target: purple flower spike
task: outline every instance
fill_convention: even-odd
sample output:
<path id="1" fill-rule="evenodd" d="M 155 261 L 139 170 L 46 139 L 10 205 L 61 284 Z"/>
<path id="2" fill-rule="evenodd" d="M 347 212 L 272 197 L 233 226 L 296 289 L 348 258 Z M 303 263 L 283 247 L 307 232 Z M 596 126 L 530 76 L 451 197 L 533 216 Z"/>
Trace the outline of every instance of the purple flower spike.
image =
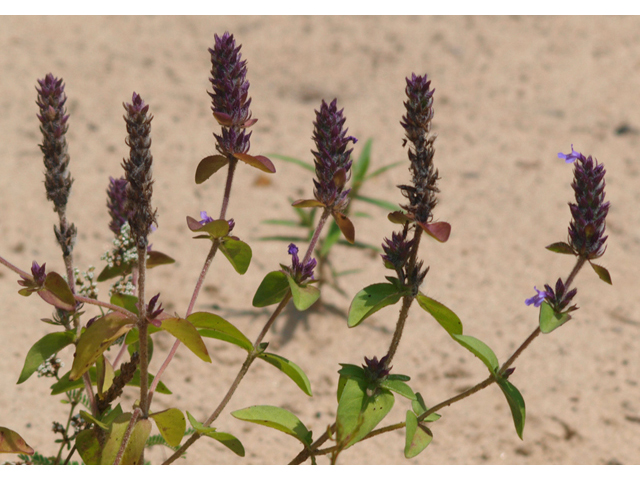
<path id="1" fill-rule="evenodd" d="M 535 308 L 540 307 L 540 306 L 547 297 L 547 295 L 548 295 L 546 291 L 541 291 L 534 287 L 535 291 L 536 289 L 537 294 L 530 298 L 525 300 L 525 305 L 529 306 L 533 304 Z"/>
<path id="2" fill-rule="evenodd" d="M 107 205 L 111 219 L 109 227 L 114 234 L 119 235 L 122 227 L 128 220 L 128 213 L 126 209 L 126 196 L 127 180 L 124 178 L 115 179 L 110 176 L 110 183 L 107 192 Z"/>
<path id="3" fill-rule="evenodd" d="M 558 158 L 566 160 L 565 161 L 565 163 L 572 163 L 582 155 L 579 152 L 575 151 L 572 143 L 571 148 L 572 152 L 568 154 L 564 154 L 561 152 L 558 153 Z"/>
<path id="4" fill-rule="evenodd" d="M 292 257 L 292 263 L 291 267 L 283 266 L 284 269 L 299 283 L 309 279 L 314 279 L 314 269 L 317 263 L 315 259 L 309 259 L 303 266 L 298 256 L 298 247 L 293 243 L 288 246 L 288 252 Z"/>
<path id="5" fill-rule="evenodd" d="M 403 185 L 399 186 L 403 195 L 409 200 L 409 204 L 401 206 L 420 223 L 427 224 L 431 222 L 437 201 L 435 194 L 440 191 L 437 187 L 438 173 L 433 164 L 435 136 L 430 136 L 431 122 L 434 114 L 433 105 L 433 99 L 434 89 L 429 90 L 431 82 L 427 79 L 427 75 L 419 76 L 412 74 L 412 79 L 406 78 L 406 90 L 407 99 L 404 103 L 406 114 L 400 123 L 405 130 L 406 142 L 411 143 L 408 155 L 411 163 L 412 181 L 413 185 Z"/>
<path id="6" fill-rule="evenodd" d="M 237 46 L 233 35 L 226 32 L 222 36 L 214 35 L 215 44 L 213 49 L 209 49 L 212 66 L 210 79 L 212 86 L 213 92 L 209 94 L 212 100 L 212 109 L 214 117 L 222 127 L 222 135 L 214 134 L 217 141 L 217 150 L 223 155 L 228 156 L 237 153 L 248 153 L 250 146 L 250 139 L 251 133 L 245 133 L 245 129 L 254 124 L 257 120 L 252 118 L 250 109 L 251 99 L 248 95 L 249 83 L 246 79 L 247 69 L 245 61 L 240 53 L 241 45 Z"/>
<path id="7" fill-rule="evenodd" d="M 604 201 L 605 175 L 606 171 L 603 166 L 590 156 L 586 157 L 578 152 L 574 166 L 574 180 L 572 184 L 575 194 L 576 203 L 569 203 L 572 216 L 569 228 L 569 242 L 574 251 L 580 256 L 588 260 L 596 259 L 603 255 L 606 248 L 605 243 L 607 238 L 605 234 L 606 218 L 610 204 Z"/>
<path id="8" fill-rule="evenodd" d="M 357 139 L 352 136 L 347 136 L 348 129 L 343 129 L 346 119 L 343 115 L 343 110 L 337 110 L 337 99 L 334 99 L 329 105 L 323 100 L 319 111 L 315 111 L 316 117 L 313 139 L 316 145 L 317 151 L 312 151 L 314 159 L 317 180 L 314 178 L 314 192 L 315 198 L 333 211 L 343 211 L 349 202 L 347 196 L 351 189 L 343 189 L 351 174 L 350 170 L 352 163 L 350 156 L 353 149 L 348 149 L 350 142 L 356 143 Z"/>

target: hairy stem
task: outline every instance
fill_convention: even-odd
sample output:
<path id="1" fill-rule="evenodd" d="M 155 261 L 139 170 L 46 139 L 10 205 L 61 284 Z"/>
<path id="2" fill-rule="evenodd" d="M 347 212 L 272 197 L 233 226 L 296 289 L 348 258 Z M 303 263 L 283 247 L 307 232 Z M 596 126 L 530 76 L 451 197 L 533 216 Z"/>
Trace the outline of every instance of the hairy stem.
<path id="1" fill-rule="evenodd" d="M 230 198 L 230 194 L 234 175 L 235 170 L 238 160 L 231 155 L 226 156 L 229 160 L 229 165 L 224 194 L 223 201 L 220 214 L 220 219 L 224 219 L 227 211 Z"/>
<path id="2" fill-rule="evenodd" d="M 146 260 L 146 245 L 142 246 L 138 246 L 138 261 L 137 265 L 138 271 L 138 302 L 137 306 L 139 314 L 138 319 L 139 341 L 140 365 L 139 363 L 140 373 L 140 406 L 143 418 L 147 418 L 149 409 L 148 392 L 148 364 L 149 360 L 148 343 L 148 326 L 145 299 Z"/>
<path id="3" fill-rule="evenodd" d="M 119 465 L 121 461 L 132 432 L 135 425 L 139 417 L 142 413 L 141 408 L 136 408 L 133 412 L 129 423 L 125 432 L 123 436 L 122 442 L 119 449 L 114 461 L 114 465 Z"/>

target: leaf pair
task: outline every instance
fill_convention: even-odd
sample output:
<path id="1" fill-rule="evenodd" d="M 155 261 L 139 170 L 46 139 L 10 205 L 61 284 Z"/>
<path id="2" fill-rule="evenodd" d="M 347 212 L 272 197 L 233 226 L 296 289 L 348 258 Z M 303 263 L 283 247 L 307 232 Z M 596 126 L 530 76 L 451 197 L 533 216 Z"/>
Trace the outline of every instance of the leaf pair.
<path id="1" fill-rule="evenodd" d="M 254 307 L 264 307 L 281 302 L 287 294 L 291 293 L 296 310 L 302 311 L 306 310 L 314 304 L 318 299 L 320 295 L 320 290 L 316 287 L 307 283 L 297 283 L 291 275 L 282 271 L 274 271 L 267 274 L 256 291 L 252 303 Z"/>
<path id="2" fill-rule="evenodd" d="M 200 184 L 207 180 L 213 174 L 229 163 L 229 159 L 222 155 L 213 155 L 204 158 L 200 161 L 196 169 L 195 180 L 196 184 Z M 269 158 L 261 155 L 254 156 L 244 153 L 236 153 L 232 155 L 247 164 L 264 172 L 269 173 L 275 173 L 275 167 Z"/>

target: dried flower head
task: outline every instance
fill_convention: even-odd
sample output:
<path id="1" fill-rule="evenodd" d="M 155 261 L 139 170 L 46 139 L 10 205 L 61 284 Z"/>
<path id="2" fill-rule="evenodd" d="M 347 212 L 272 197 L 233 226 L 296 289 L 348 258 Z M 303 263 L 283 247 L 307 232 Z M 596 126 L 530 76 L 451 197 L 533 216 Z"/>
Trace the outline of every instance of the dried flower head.
<path id="1" fill-rule="evenodd" d="M 357 139 L 352 136 L 347 136 L 348 129 L 342 129 L 346 119 L 343 115 L 343 110 L 337 110 L 337 102 L 335 98 L 329 105 L 323 100 L 319 111 L 316 111 L 313 139 L 316 145 L 317 151 L 312 151 L 316 172 L 314 195 L 317 200 L 333 210 L 339 212 L 345 209 L 348 203 L 347 195 L 351 189 L 344 190 L 344 186 L 351 176 L 351 168 L 352 162 L 350 158 L 353 149 L 348 149 L 349 142 L 356 143 Z"/>
<path id="2" fill-rule="evenodd" d="M 127 198 L 125 210 L 129 215 L 128 220 L 131 227 L 131 233 L 139 249 L 147 247 L 147 237 L 151 230 L 152 224 L 156 222 L 156 212 L 151 208 L 152 185 L 152 166 L 153 158 L 150 151 L 151 142 L 150 131 L 150 124 L 153 116 L 148 114 L 149 106 L 145 104 L 141 97 L 134 92 L 132 98 L 132 103 L 123 104 L 127 113 L 125 117 L 128 135 L 126 142 L 130 149 L 130 157 L 124 161 L 123 166 L 128 184 L 126 192 Z"/>
<path id="3" fill-rule="evenodd" d="M 569 203 L 572 216 L 569 228 L 569 242 L 574 251 L 581 257 L 590 260 L 598 258 L 604 254 L 607 236 L 605 234 L 606 218 L 610 204 L 604 201 L 605 175 L 606 171 L 603 166 L 590 156 L 586 157 L 581 153 L 575 151 L 572 144 L 572 154 L 559 154 L 559 157 L 574 162 L 574 179 L 572 185 L 575 193 L 576 203 Z"/>
<path id="4" fill-rule="evenodd" d="M 249 108 L 252 100 L 248 96 L 249 83 L 246 79 L 246 60 L 242 60 L 240 52 L 241 45 L 237 46 L 233 35 L 225 32 L 222 37 L 214 34 L 215 42 L 214 48 L 210 50 L 212 67 L 210 79 L 213 91 L 209 93 L 212 100 L 212 109 L 214 117 L 222 126 L 222 135 L 213 134 L 217 141 L 217 151 L 226 156 L 236 153 L 247 153 L 250 147 L 250 139 L 251 133 L 245 133 L 245 129 L 255 123 L 258 119 L 251 119 L 251 112 Z"/>
<path id="5" fill-rule="evenodd" d="M 414 217 L 416 221 L 426 224 L 432 220 L 433 216 L 432 212 L 437 203 L 435 195 L 439 191 L 436 185 L 438 178 L 438 172 L 434 167 L 432 162 L 435 150 L 433 146 L 436 136 L 429 136 L 433 114 L 433 94 L 435 90 L 429 90 L 431 82 L 427 80 L 427 75 L 419 76 L 412 74 L 411 79 L 407 78 L 406 92 L 408 99 L 404 103 L 407 112 L 401 123 L 405 131 L 406 139 L 411 145 L 408 153 L 411 164 L 412 180 L 413 186 L 403 185 L 399 187 L 405 197 L 409 200 L 409 204 L 402 207 Z"/>
<path id="6" fill-rule="evenodd" d="M 37 103 L 39 110 L 38 118 L 41 123 L 40 129 L 43 135 L 43 142 L 40 147 L 44 157 L 45 171 L 45 186 L 48 199 L 54 203 L 54 211 L 59 212 L 65 211 L 73 179 L 71 179 L 68 169 L 70 158 L 67 151 L 67 145 L 65 135 L 68 129 L 67 121 L 69 117 L 66 111 L 65 105 L 67 98 L 64 89 L 63 80 L 55 77 L 50 73 L 41 80 L 37 80 L 41 88 L 36 88 L 38 95 Z"/>

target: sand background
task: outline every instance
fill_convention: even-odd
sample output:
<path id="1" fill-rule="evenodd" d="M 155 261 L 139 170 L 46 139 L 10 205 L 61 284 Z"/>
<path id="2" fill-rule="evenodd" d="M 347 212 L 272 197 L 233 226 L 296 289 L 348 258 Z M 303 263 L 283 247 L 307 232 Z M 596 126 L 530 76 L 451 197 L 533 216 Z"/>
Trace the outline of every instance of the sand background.
<path id="1" fill-rule="evenodd" d="M 135 90 L 151 105 L 155 187 L 153 201 L 159 212 L 159 230 L 152 235 L 153 247 L 176 258 L 177 264 L 152 271 L 148 292 L 160 292 L 167 311 L 184 314 L 208 247 L 186 230 L 185 215 L 219 211 L 225 175 L 220 173 L 199 187 L 192 181 L 199 159 L 214 152 L 213 123 L 207 91 L 213 33 L 234 32 L 247 61 L 255 125 L 251 153 L 278 153 L 310 160 L 312 121 L 322 99 L 338 98 L 351 134 L 362 140 L 354 149 L 357 156 L 368 137 L 374 139 L 372 169 L 406 158 L 401 125 L 406 75 L 428 73 L 435 90 L 436 165 L 442 178 L 435 218 L 453 224 L 449 243 L 423 242 L 420 254 L 431 267 L 422 291 L 451 307 L 465 324 L 465 332 L 487 342 L 503 362 L 537 325 L 537 310 L 523 305 L 534 289 L 568 274 L 574 260 L 545 251 L 544 245 L 566 240 L 573 169 L 556 157 L 571 146 L 602 161 L 607 167 L 608 249 L 602 261 L 613 277 L 614 287 L 603 284 L 589 268 L 577 278 L 579 311 L 568 325 L 536 340 L 517 362 L 512 380 L 524 396 L 528 410 L 523 442 L 517 438 L 506 401 L 495 385 L 441 412 L 430 447 L 417 458 L 404 459 L 402 430 L 374 438 L 341 454 L 341 464 L 599 464 L 640 462 L 640 326 L 637 272 L 640 256 L 640 200 L 638 155 L 640 115 L 640 18 L 606 17 L 0 17 L 0 254 L 26 271 L 34 259 L 61 273 L 64 266 L 51 229 L 56 217 L 45 197 L 34 85 L 48 72 L 65 79 L 70 114 L 68 139 L 74 185 L 67 213 L 80 231 L 74 253 L 77 267 L 104 266 L 99 257 L 111 244 L 105 193 L 109 176 L 121 176 L 120 162 L 127 154 L 122 104 Z M 259 403 L 291 408 L 318 436 L 334 419 L 338 362 L 362 364 L 363 357 L 385 354 L 397 314 L 397 307 L 386 308 L 355 329 L 347 329 L 345 314 L 353 294 L 388 274 L 378 258 L 346 248 L 334 249 L 334 262 L 342 268 L 363 268 L 340 281 L 349 298 L 325 288 L 322 308 L 302 314 L 288 307 L 268 337 L 273 351 L 294 361 L 308 374 L 315 395 L 310 400 L 286 377 L 267 364 L 255 364 L 215 426 L 240 438 L 248 453 L 243 460 L 208 438 L 191 448 L 186 463 L 286 463 L 299 452 L 299 442 L 277 431 L 236 421 L 228 412 Z M 312 190 L 311 174 L 297 166 L 274 160 L 278 173 L 272 177 L 240 164 L 228 214 L 236 220 L 236 233 L 253 247 L 253 263 L 245 276 L 237 275 L 222 256 L 216 259 L 196 308 L 220 313 L 253 340 L 272 310 L 251 308 L 251 299 L 263 276 L 289 260 L 285 243 L 257 241 L 261 235 L 291 233 L 288 229 L 259 223 L 266 218 L 293 218 L 287 198 L 310 198 Z M 30 345 L 56 328 L 37 321 L 50 314 L 50 307 L 37 299 L 17 296 L 16 275 L 0 269 L 1 324 L 0 424 L 20 432 L 38 451 L 54 454 L 51 420 L 65 421 L 67 409 L 49 396 L 49 381 L 33 377 L 20 386 L 15 383 Z M 412 376 L 411 384 L 431 406 L 471 386 L 487 376 L 482 363 L 452 341 L 427 313 L 414 306 L 392 371 Z M 213 411 L 233 379 L 244 356 L 235 346 L 209 340 L 213 364 L 204 364 L 182 346 L 164 378 L 174 396 L 155 395 L 154 408 L 178 407 L 204 419 Z M 360 204 L 373 218 L 354 218 L 358 240 L 377 245 L 394 230 L 380 209 Z M 396 185 L 410 181 L 407 169 L 401 166 L 367 184 L 362 193 L 401 203 Z M 159 334 L 150 371 L 156 371 L 173 341 Z M 384 425 L 403 420 L 408 403 L 400 396 Z M 156 464 L 168 455 L 168 450 L 155 446 L 147 456 Z M 126 410 L 132 403 L 134 390 L 122 399 Z"/>

